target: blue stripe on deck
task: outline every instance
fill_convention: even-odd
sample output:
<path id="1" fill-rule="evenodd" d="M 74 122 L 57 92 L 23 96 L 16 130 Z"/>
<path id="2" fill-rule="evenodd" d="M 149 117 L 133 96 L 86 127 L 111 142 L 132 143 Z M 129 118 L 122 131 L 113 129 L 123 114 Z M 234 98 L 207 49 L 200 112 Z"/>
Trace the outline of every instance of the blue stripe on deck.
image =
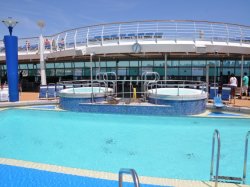
<path id="1" fill-rule="evenodd" d="M 208 116 L 217 117 L 229 117 L 232 116 L 230 117 L 237 116 L 243 116 L 240 114 L 229 113 L 217 112 L 212 112 L 208 114 Z"/>
<path id="2" fill-rule="evenodd" d="M 118 181 L 109 180 L 101 179 L 86 177 L 72 175 L 46 171 L 34 169 L 25 168 L 21 167 L 5 165 L 0 164 L 0 186 L 3 187 L 118 187 Z M 160 187 L 159 185 L 155 185 L 141 184 L 141 187 Z M 131 183 L 124 183 L 123 187 L 132 187 L 135 186 Z M 118 179 L 118 174 L 117 177 Z"/>

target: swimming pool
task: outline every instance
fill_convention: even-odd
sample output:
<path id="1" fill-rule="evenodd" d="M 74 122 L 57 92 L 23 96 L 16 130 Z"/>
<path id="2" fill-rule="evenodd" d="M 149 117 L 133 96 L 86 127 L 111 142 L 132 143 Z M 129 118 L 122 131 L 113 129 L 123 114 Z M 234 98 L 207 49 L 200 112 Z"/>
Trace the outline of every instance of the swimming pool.
<path id="1" fill-rule="evenodd" d="M 16 159 L 48 164 L 60 165 L 62 166 L 117 173 L 120 168 L 135 168 L 140 175 L 158 177 L 200 180 L 209 180 L 209 174 L 211 154 L 212 135 L 215 128 L 219 130 L 221 134 L 221 151 L 220 174 L 224 175 L 241 177 L 243 168 L 244 144 L 245 135 L 250 128 L 250 119 L 205 118 L 189 117 L 165 117 L 99 114 L 29 110 L 9 109 L 0 112 L 1 118 L 0 129 L 0 147 L 1 145 L 0 157 Z M 250 162 L 248 162 L 248 171 L 250 167 Z M 249 176 L 246 181 L 249 185 Z"/>

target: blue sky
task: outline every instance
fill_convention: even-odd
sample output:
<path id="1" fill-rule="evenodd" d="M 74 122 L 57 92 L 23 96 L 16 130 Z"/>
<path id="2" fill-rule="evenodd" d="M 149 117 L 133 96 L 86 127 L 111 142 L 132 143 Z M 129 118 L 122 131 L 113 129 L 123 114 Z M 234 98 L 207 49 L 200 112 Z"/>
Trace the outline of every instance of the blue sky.
<path id="1" fill-rule="evenodd" d="M 39 35 L 40 31 L 37 25 L 37 20 L 44 20 L 46 25 L 43 31 L 43 35 L 52 35 L 66 30 L 89 25 L 104 23 L 125 21 L 148 20 L 178 20 L 182 19 L 216 21 L 241 24 L 250 26 L 250 0 L 1 0 L 0 5 L 0 19 L 2 20 L 8 17 L 12 17 L 19 21 L 18 25 L 14 29 L 13 34 L 19 37 L 34 37 Z M 0 40 L 8 32 L 6 27 L 2 24 L 0 26 Z"/>

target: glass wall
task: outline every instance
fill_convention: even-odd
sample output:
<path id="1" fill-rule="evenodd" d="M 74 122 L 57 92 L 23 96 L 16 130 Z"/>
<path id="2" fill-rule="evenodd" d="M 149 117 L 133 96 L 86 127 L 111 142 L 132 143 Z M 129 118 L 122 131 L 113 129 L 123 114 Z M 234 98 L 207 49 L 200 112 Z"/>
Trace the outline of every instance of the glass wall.
<path id="1" fill-rule="evenodd" d="M 167 79 L 197 80 L 205 81 L 206 77 L 206 66 L 209 66 L 209 70 L 210 82 L 218 81 L 221 76 L 224 78 L 224 84 L 229 80 L 227 80 L 231 73 L 235 74 L 239 80 L 241 73 L 241 61 L 231 60 L 226 60 L 222 61 L 216 60 L 168 60 L 166 72 Z M 92 62 L 93 77 L 99 72 L 115 72 L 118 76 L 119 79 L 130 79 L 131 77 L 134 79 L 141 76 L 143 72 L 150 72 L 154 71 L 159 73 L 162 80 L 165 76 L 165 60 L 134 60 L 132 61 L 102 61 Z M 46 72 L 48 83 L 63 80 L 90 79 L 91 65 L 89 61 L 69 61 L 65 62 L 46 62 Z M 23 76 L 31 80 L 40 81 L 40 63 L 25 63 L 19 64 L 19 71 L 23 71 Z M 248 73 L 249 76 L 250 72 L 250 61 L 244 61 L 243 66 L 243 71 Z M 3 77 L 6 72 L 6 65 L 0 65 L 0 77 Z"/>

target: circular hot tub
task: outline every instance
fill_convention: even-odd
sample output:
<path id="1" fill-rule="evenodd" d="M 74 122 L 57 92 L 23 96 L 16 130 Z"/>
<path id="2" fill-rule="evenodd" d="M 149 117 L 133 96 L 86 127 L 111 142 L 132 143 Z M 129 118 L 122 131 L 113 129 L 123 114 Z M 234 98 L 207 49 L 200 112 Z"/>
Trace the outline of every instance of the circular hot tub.
<path id="1" fill-rule="evenodd" d="M 74 111 L 78 110 L 79 104 L 84 103 L 100 102 L 104 101 L 107 94 L 113 92 L 113 89 L 109 88 L 101 87 L 78 87 L 80 88 L 75 88 L 65 89 L 61 90 L 59 94 L 59 105 L 61 109 L 69 110 Z"/>
<path id="2" fill-rule="evenodd" d="M 152 89 L 148 90 L 148 99 L 149 103 L 151 103 L 161 105 L 166 105 L 170 106 L 175 110 L 181 115 L 190 115 L 199 114 L 205 112 L 206 108 L 206 104 L 207 94 L 205 91 L 196 89 L 182 88 L 155 88 L 157 89 Z"/>

